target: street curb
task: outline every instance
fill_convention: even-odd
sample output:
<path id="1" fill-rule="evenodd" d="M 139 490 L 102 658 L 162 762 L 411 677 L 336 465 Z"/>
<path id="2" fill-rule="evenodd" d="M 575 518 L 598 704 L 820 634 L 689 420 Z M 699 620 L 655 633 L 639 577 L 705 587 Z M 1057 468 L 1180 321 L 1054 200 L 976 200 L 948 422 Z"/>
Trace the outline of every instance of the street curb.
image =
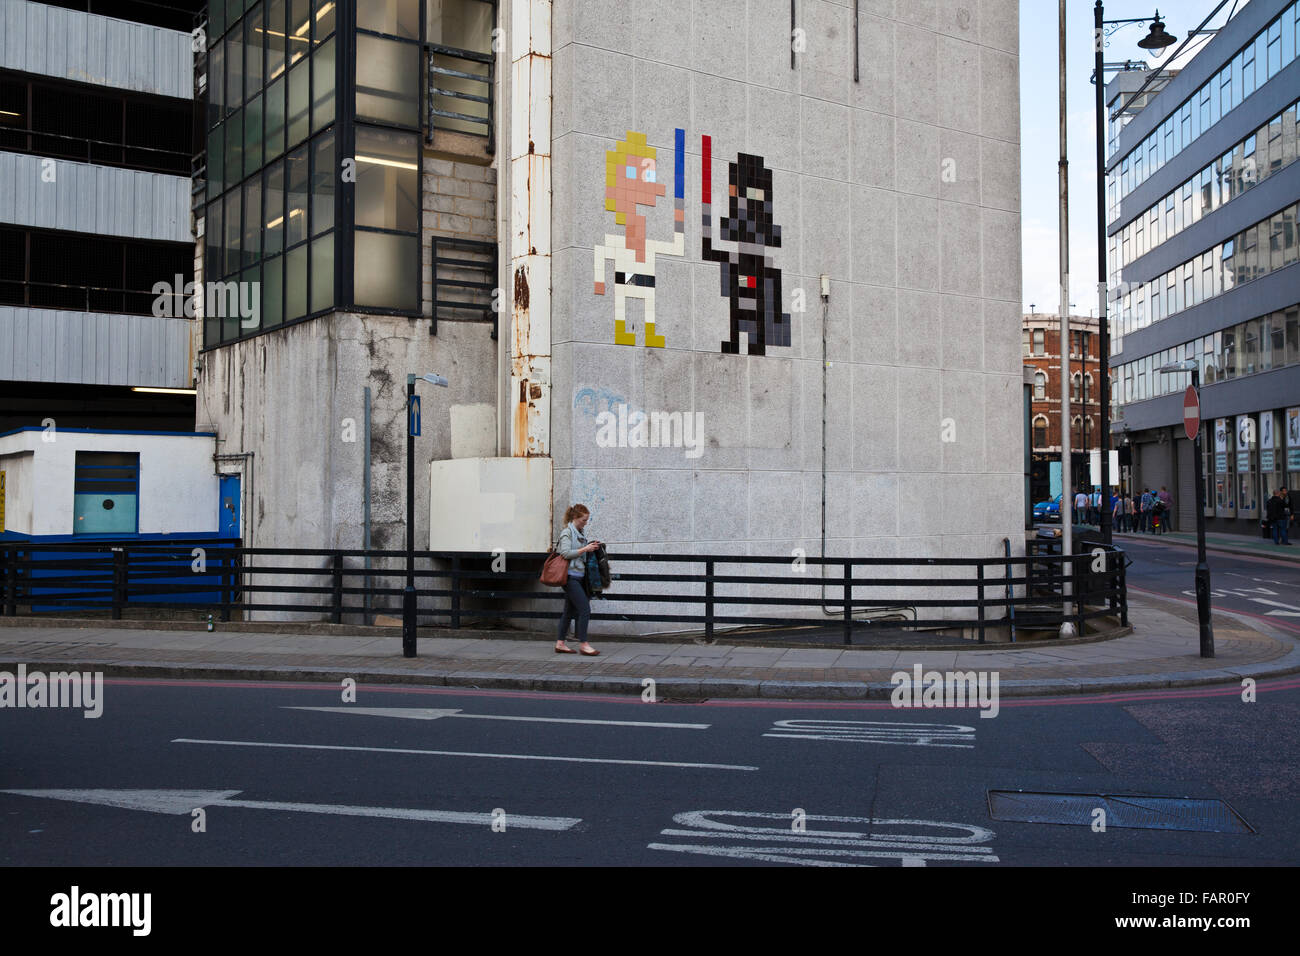
<path id="1" fill-rule="evenodd" d="M 1212 554 L 1216 553 L 1231 554 L 1237 556 L 1254 557 L 1266 560 L 1275 560 L 1293 564 L 1300 564 L 1300 553 L 1290 552 L 1263 552 L 1242 547 L 1211 545 L 1207 544 L 1207 553 Z M 1152 543 L 1159 543 L 1196 550 L 1196 541 L 1168 540 L 1161 536 L 1152 536 Z M 1115 536 L 1117 541 L 1125 540 L 1146 541 L 1149 536 L 1140 536 L 1124 533 Z"/>
<path id="2" fill-rule="evenodd" d="M 157 679 L 197 679 L 335 683 L 346 677 L 360 684 L 393 684 L 485 689 L 505 689 L 563 693 L 586 693 L 640 695 L 646 686 L 641 679 L 624 677 L 454 671 L 406 672 L 399 670 L 363 670 L 343 667 L 283 668 L 156 662 L 110 662 L 64 659 L 40 661 L 24 660 L 27 670 L 98 671 L 109 677 Z M 1248 677 L 1258 680 L 1300 673 L 1300 648 L 1294 648 L 1276 662 L 1203 671 L 1121 677 L 1090 678 L 1012 679 L 998 682 L 1001 697 L 1067 696 L 1096 693 L 1205 686 L 1239 682 Z M 878 682 L 717 679 L 653 678 L 657 697 L 673 700 L 748 699 L 840 701 L 889 699 L 896 685 Z"/>
<path id="3" fill-rule="evenodd" d="M 838 649 L 913 652 L 982 651 L 1017 651 L 1037 645 L 1056 647 L 1100 643 L 1134 634 L 1132 626 L 1118 624 L 1118 618 L 1114 618 L 1115 626 L 1069 639 L 1056 637 L 980 643 L 957 639 L 941 644 L 899 644 L 783 643 L 775 639 L 751 639 L 733 646 L 793 649 Z M 232 622 L 215 623 L 213 633 L 262 633 L 298 636 L 391 638 L 400 642 L 401 628 L 337 624 L 318 622 Z M 45 629 L 106 630 L 161 630 L 185 632 L 206 631 L 206 622 L 41 617 L 0 615 L 0 627 Z M 529 632 L 500 629 L 422 628 L 417 639 L 486 640 L 534 640 L 549 642 L 553 640 L 553 631 Z M 696 643 L 698 631 L 677 635 L 593 635 L 593 640 L 614 645 L 629 643 L 674 644 Z M 713 642 L 697 642 L 707 647 L 728 642 L 723 632 Z"/>

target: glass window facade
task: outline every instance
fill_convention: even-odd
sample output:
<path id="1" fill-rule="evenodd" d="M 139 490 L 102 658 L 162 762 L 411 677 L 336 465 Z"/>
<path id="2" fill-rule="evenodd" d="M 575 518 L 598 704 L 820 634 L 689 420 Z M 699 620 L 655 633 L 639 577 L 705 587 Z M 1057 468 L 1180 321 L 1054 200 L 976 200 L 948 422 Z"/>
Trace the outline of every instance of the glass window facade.
<path id="1" fill-rule="evenodd" d="M 1233 289 L 1242 284 L 1291 265 L 1297 261 L 1298 245 L 1296 227 L 1300 204 L 1293 203 L 1188 261 L 1144 283 L 1129 284 L 1109 297 L 1117 342 L 1113 351 L 1117 351 L 1124 335 L 1162 320 Z"/>
<path id="2" fill-rule="evenodd" d="M 1111 285 L 1119 284 L 1118 271 L 1181 231 L 1295 161 L 1297 157 L 1297 122 L 1300 117 L 1300 101 L 1296 101 L 1262 126 L 1230 151 L 1204 168 L 1138 216 L 1117 233 L 1119 256 L 1112 263 Z"/>
<path id="3" fill-rule="evenodd" d="M 257 316 L 206 314 L 204 347 L 212 347 L 339 308 L 419 315 L 421 308 L 422 156 L 422 103 L 426 73 L 421 50 L 427 27 L 422 0 L 223 0 L 209 8 L 209 91 L 206 138 L 207 150 L 205 281 L 249 283 L 260 306 Z"/>
<path id="4" fill-rule="evenodd" d="M 1201 384 L 1207 385 L 1300 364 L 1300 303 L 1261 317 L 1254 318 L 1214 333 L 1112 368 L 1113 401 L 1121 405 L 1180 392 L 1191 384 L 1190 373 L 1160 374 L 1156 371 L 1164 364 L 1189 360 L 1197 361 Z"/>
<path id="5" fill-rule="evenodd" d="M 1189 145 L 1206 130 L 1293 61 L 1297 47 L 1297 32 L 1300 28 L 1300 1 L 1288 5 L 1255 37 L 1241 48 L 1234 57 L 1195 91 L 1154 130 L 1119 161 L 1108 178 L 1108 222 L 1118 215 L 1120 201 Z"/>

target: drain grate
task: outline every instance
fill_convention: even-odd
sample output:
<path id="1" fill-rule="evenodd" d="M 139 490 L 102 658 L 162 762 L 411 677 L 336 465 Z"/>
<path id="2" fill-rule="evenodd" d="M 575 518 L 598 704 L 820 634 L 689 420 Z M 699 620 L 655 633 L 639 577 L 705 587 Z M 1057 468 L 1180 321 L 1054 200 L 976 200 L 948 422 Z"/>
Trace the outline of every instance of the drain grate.
<path id="1" fill-rule="evenodd" d="M 1228 833 L 1252 833 L 1256 832 L 1232 807 L 1222 800 L 1135 794 L 1093 794 L 990 790 L 988 794 L 990 816 L 996 820 L 1086 826 L 1093 825 L 1096 808 L 1104 809 L 1106 827 Z"/>

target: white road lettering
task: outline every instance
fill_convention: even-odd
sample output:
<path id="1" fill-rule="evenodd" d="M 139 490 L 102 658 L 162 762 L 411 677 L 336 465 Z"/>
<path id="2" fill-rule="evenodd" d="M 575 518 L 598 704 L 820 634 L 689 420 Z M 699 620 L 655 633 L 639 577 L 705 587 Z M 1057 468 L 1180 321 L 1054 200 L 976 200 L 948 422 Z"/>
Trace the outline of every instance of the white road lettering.
<path id="1" fill-rule="evenodd" d="M 703 730 L 709 728 L 709 724 L 611 720 L 465 713 L 457 709 L 423 708 L 370 708 L 350 706 L 326 707 L 291 706 L 283 709 L 289 709 L 330 713 L 343 713 L 420 720 L 432 720 L 448 717 L 468 719 L 554 723 L 670 729 L 690 729 Z"/>
<path id="2" fill-rule="evenodd" d="M 6 790 L 0 792 L 33 797 L 102 805 L 156 813 L 188 815 L 197 807 L 239 808 L 435 822 L 491 827 L 494 818 L 490 812 L 435 810 L 232 799 L 240 790 L 202 791 L 178 790 L 89 790 Z M 546 830 L 568 830 L 581 822 L 581 818 L 538 816 L 511 814 L 510 828 Z"/>
<path id="3" fill-rule="evenodd" d="M 888 722 L 814 719 L 777 721 L 764 737 L 842 741 L 869 744 L 949 747 L 970 749 L 974 747 L 975 727 L 962 725 L 903 722 Z"/>
<path id="4" fill-rule="evenodd" d="M 870 865 L 866 860 L 896 860 L 904 866 L 926 866 L 928 861 L 999 863 L 990 844 L 994 834 L 985 828 L 964 824 L 908 819 L 877 819 L 849 816 L 806 815 L 807 830 L 797 832 L 789 829 L 789 813 L 708 810 L 677 813 L 672 820 L 680 826 L 661 830 L 660 838 L 691 838 L 696 842 L 652 842 L 647 847 L 657 850 L 811 866 L 849 866 Z M 763 824 L 757 826 L 732 823 L 719 818 L 741 819 Z M 833 826 L 816 828 L 816 822 Z M 834 824 L 858 825 L 843 828 Z"/>
<path id="5" fill-rule="evenodd" d="M 709 769 L 743 771 L 757 771 L 757 766 L 624 759 L 479 752 L 471 752 L 337 745 L 176 738 L 170 742 L 207 745 L 319 750 L 349 752 L 387 753 L 391 754 L 541 761 L 694 769 Z"/>

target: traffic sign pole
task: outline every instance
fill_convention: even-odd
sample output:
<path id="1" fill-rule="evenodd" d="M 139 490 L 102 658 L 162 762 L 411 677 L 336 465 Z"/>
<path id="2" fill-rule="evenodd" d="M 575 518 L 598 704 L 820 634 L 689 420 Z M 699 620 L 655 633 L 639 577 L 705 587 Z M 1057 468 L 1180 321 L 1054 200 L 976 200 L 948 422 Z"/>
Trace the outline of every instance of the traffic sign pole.
<path id="1" fill-rule="evenodd" d="M 1197 562 L 1195 572 L 1195 584 L 1200 644 L 1200 657 L 1213 659 L 1215 652 L 1210 607 L 1210 574 L 1207 561 L 1204 512 L 1205 492 L 1204 460 L 1202 455 L 1201 432 L 1201 414 L 1199 398 L 1199 371 L 1195 367 L 1191 371 L 1192 383 L 1185 394 L 1184 405 L 1184 424 L 1186 432 L 1193 444 L 1195 478 L 1197 549 Z"/>

